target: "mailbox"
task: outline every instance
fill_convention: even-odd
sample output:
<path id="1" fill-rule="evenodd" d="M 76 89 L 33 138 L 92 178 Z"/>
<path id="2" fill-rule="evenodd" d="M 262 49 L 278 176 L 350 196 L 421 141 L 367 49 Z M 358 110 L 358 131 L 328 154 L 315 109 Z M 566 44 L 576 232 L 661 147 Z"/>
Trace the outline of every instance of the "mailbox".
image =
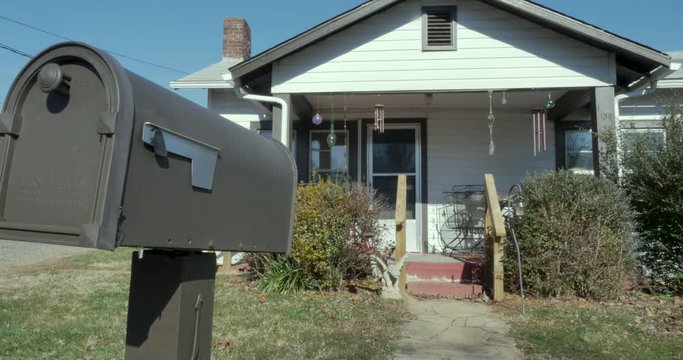
<path id="1" fill-rule="evenodd" d="M 36 56 L 20 73 L 9 91 L 0 120 L 0 238 L 105 249 L 126 246 L 190 250 L 232 250 L 266 252 L 286 252 L 290 249 L 296 180 L 296 167 L 290 152 L 278 142 L 257 135 L 125 69 L 110 55 L 86 44 L 69 42 L 56 45 Z"/>

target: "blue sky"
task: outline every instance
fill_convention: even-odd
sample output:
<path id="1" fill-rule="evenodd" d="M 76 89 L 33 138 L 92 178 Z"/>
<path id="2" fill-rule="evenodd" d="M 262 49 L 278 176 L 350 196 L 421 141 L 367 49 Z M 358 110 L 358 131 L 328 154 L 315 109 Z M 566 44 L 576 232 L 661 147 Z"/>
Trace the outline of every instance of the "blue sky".
<path id="1" fill-rule="evenodd" d="M 363 2 L 363 0 L 300 0 L 292 1 L 270 0 L 123 0 L 105 1 L 83 0 L 1 0 L 0 15 L 73 39 L 90 43 L 98 47 L 187 72 L 193 72 L 220 60 L 222 44 L 222 18 L 227 17 L 245 17 L 252 28 L 253 54 L 257 53 Z M 683 41 L 679 31 L 680 16 L 683 12 L 683 0 L 541 0 L 537 2 L 562 12 L 663 51 L 683 50 Z M 61 39 L 0 19 L 0 42 L 30 54 L 36 53 Z M 16 75 L 29 59 L 0 49 L 0 102 L 4 102 L 7 91 Z M 120 62 L 129 69 L 167 88 L 169 81 L 185 76 L 180 73 L 157 68 L 119 57 Z M 204 90 L 185 90 L 178 92 L 201 104 L 206 103 Z"/>

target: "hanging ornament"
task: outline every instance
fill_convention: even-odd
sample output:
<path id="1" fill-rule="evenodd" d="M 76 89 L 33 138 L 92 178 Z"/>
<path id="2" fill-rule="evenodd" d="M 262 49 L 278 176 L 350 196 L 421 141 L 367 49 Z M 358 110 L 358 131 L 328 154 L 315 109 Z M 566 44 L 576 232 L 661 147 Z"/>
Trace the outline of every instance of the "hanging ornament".
<path id="1" fill-rule="evenodd" d="M 375 115 L 374 119 L 375 119 L 374 129 L 380 133 L 384 133 L 385 125 L 385 109 L 383 104 L 376 104 L 375 107 Z"/>
<path id="2" fill-rule="evenodd" d="M 317 93 L 316 96 L 316 113 L 312 118 L 312 123 L 315 125 L 319 125 L 323 122 L 323 118 L 319 113 L 319 99 Z"/>
<path id="3" fill-rule="evenodd" d="M 331 149 L 336 143 L 336 136 L 334 128 L 334 116 L 335 104 L 334 95 L 332 95 L 331 117 L 330 128 L 330 132 L 327 137 L 327 143 Z"/>
<path id="4" fill-rule="evenodd" d="M 552 96 L 550 92 L 548 94 L 548 99 L 545 103 L 544 106 L 546 110 L 549 110 L 555 107 L 555 102 L 552 98 Z"/>
<path id="5" fill-rule="evenodd" d="M 547 151 L 547 137 L 546 133 L 547 109 L 533 109 L 532 112 L 533 141 L 533 153 L 536 157 L 538 152 L 543 152 Z"/>
<path id="6" fill-rule="evenodd" d="M 332 123 L 330 130 L 330 132 L 327 137 L 327 142 L 330 148 L 336 145 L 336 135 L 334 131 L 334 126 Z"/>
<path id="7" fill-rule="evenodd" d="M 319 113 L 317 113 L 313 116 L 312 120 L 313 124 L 318 125 L 322 124 L 323 118 Z"/>
<path id="8" fill-rule="evenodd" d="M 492 102 L 492 100 L 493 90 L 489 90 L 489 114 L 487 118 L 488 122 L 489 134 L 489 152 L 488 152 L 490 156 L 493 156 L 495 152 L 495 147 L 493 135 L 494 124 L 495 122 L 495 117 L 493 113 Z"/>
<path id="9" fill-rule="evenodd" d="M 504 89 L 501 102 L 502 105 L 507 105 L 508 102 L 506 96 L 506 92 Z"/>

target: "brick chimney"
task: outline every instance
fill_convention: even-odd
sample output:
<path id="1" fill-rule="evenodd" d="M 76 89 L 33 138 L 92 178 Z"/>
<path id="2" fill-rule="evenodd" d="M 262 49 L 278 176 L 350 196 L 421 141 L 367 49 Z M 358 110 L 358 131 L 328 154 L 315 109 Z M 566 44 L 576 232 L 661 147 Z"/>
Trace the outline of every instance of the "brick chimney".
<path id="1" fill-rule="evenodd" d="M 248 59 L 251 55 L 251 32 L 249 26 L 244 18 L 224 18 L 223 51 L 223 58 L 244 59 Z"/>

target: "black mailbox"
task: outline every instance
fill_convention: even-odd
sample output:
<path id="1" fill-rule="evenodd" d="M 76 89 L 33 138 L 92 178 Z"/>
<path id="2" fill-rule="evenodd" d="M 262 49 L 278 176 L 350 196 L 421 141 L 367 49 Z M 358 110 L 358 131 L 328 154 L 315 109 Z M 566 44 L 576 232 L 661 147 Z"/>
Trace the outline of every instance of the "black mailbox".
<path id="1" fill-rule="evenodd" d="M 63 43 L 49 48 L 30 61 L 13 83 L 0 116 L 0 238 L 106 249 L 124 246 L 193 250 L 229 250 L 285 252 L 290 248 L 297 169 L 290 152 L 279 143 L 259 136 L 127 70 L 105 52 L 81 43 Z"/>

